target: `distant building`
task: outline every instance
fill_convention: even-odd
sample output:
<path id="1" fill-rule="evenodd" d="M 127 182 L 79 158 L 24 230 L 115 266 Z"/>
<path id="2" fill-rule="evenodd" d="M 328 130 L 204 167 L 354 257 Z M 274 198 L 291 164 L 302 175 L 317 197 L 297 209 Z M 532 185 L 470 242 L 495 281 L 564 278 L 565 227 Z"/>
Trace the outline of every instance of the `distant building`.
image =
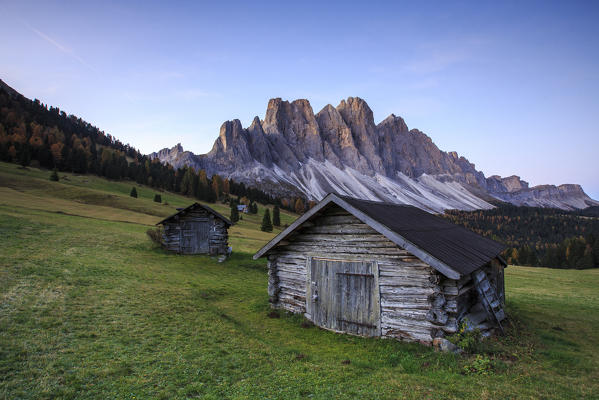
<path id="1" fill-rule="evenodd" d="M 506 246 L 412 206 L 368 201 L 330 194 L 298 219 L 255 254 L 254 259 L 267 256 L 269 269 L 268 292 L 273 307 L 303 314 L 317 325 L 329 330 L 365 336 L 380 336 L 430 344 L 456 332 L 462 322 L 480 329 L 485 335 L 501 329 L 504 318 L 504 261 L 499 255 Z"/>
<path id="2" fill-rule="evenodd" d="M 238 206 L 237 204 L 237 210 L 240 212 L 246 213 L 246 215 L 249 211 L 249 209 L 247 205 L 243 204 L 239 204 Z"/>
<path id="3" fill-rule="evenodd" d="M 166 249 L 172 251 L 182 254 L 202 254 L 219 255 L 228 253 L 228 229 L 232 224 L 228 219 L 209 207 L 198 203 L 194 203 L 159 222 L 155 225 L 162 225 L 164 230 L 163 235 L 163 244 Z"/>

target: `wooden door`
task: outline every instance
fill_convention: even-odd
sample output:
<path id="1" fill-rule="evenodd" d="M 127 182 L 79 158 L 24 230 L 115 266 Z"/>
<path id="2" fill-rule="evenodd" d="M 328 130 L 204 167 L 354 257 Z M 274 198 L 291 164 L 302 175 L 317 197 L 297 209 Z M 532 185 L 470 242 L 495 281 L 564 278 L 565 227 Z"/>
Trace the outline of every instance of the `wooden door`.
<path id="1" fill-rule="evenodd" d="M 209 249 L 209 224 L 205 222 L 191 221 L 185 221 L 182 226 L 181 233 L 181 252 L 184 254 L 189 254 L 208 253 Z"/>
<path id="2" fill-rule="evenodd" d="M 209 242 L 210 222 L 201 222 L 196 224 L 198 224 L 197 231 L 198 232 L 197 236 L 198 244 L 197 243 L 199 253 L 205 254 L 209 253 Z"/>
<path id="3" fill-rule="evenodd" d="M 364 336 L 380 336 L 380 310 L 378 284 L 374 262 L 333 260 L 313 258 L 310 263 L 310 270 L 309 295 L 307 299 L 307 308 L 314 323 L 321 327 L 341 332 Z"/>

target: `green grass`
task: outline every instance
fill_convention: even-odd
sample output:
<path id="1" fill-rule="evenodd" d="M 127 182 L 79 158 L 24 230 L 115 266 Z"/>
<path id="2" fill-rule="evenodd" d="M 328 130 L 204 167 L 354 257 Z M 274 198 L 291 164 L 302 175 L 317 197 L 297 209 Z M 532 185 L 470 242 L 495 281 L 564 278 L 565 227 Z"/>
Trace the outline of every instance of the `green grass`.
<path id="1" fill-rule="evenodd" d="M 464 374 L 464 367 L 474 365 L 475 357 L 436 353 L 428 347 L 391 340 L 361 338 L 335 334 L 304 323 L 301 317 L 281 313 L 279 318 L 270 318 L 266 291 L 267 277 L 264 260 L 253 261 L 250 255 L 275 234 L 259 232 L 260 215 L 247 217 L 230 232 L 234 255 L 222 264 L 209 257 L 168 254 L 152 246 L 145 233 L 149 225 L 192 200 L 172 194 L 162 194 L 172 206 L 152 204 L 154 190 L 138 186 L 138 200 L 128 196 L 132 183 L 112 182 L 95 177 L 69 175 L 58 183 L 48 182 L 48 171 L 22 170 L 11 164 L 0 165 L 0 398 L 137 398 L 322 398 L 440 399 L 453 398 L 593 398 L 599 391 L 599 362 L 596 356 L 599 340 L 599 270 L 573 271 L 508 267 L 506 279 L 508 311 L 514 322 L 508 336 L 487 341 L 483 357 L 493 366 L 489 374 Z M 282 222 L 289 223 L 294 217 L 284 213 Z M 217 210 L 227 212 L 224 204 Z"/>

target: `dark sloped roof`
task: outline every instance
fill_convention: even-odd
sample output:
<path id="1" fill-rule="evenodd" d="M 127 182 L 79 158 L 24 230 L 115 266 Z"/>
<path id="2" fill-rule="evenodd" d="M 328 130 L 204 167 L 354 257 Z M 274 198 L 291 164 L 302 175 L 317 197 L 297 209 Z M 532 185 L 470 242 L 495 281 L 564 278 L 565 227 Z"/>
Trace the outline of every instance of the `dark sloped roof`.
<path id="1" fill-rule="evenodd" d="M 494 258 L 507 248 L 502 244 L 484 237 L 469 230 L 446 220 L 441 217 L 434 215 L 413 206 L 362 200 L 343 196 L 338 196 L 350 204 L 420 248 L 462 274 L 469 274 Z"/>
<path id="2" fill-rule="evenodd" d="M 180 210 L 176 213 L 160 221 L 155 225 L 160 225 L 173 219 L 177 216 L 181 216 L 190 211 L 196 208 L 201 208 L 205 210 L 224 221 L 228 226 L 232 225 L 231 221 L 216 211 L 209 207 L 196 202 L 187 207 Z"/>
<path id="3" fill-rule="evenodd" d="M 341 207 L 388 238 L 399 246 L 407 250 L 445 275 L 453 279 L 457 279 L 474 271 L 499 255 L 506 247 L 500 243 L 484 237 L 444 219 L 412 206 L 362 200 L 330 193 L 314 207 L 295 221 L 286 229 L 274 238 L 254 255 L 255 259 L 262 256 L 297 229 L 305 222 L 330 205 L 335 204 Z"/>

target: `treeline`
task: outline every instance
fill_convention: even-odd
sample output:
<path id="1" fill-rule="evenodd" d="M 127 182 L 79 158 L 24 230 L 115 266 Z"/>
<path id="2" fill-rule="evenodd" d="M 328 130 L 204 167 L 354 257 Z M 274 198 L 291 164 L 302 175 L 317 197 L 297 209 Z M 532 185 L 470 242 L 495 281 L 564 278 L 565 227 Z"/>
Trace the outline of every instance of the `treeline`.
<path id="1" fill-rule="evenodd" d="M 19 163 L 23 166 L 33 166 L 83 174 L 90 173 L 116 180 L 127 179 L 162 190 L 178 193 L 204 201 L 213 202 L 220 200 L 227 201 L 230 195 L 265 204 L 275 204 L 287 210 L 303 213 L 309 205 L 305 198 L 275 198 L 261 190 L 215 175 L 209 177 L 204 169 L 197 171 L 187 167 L 176 169 L 169 165 L 165 165 L 156 159 L 152 160 L 128 144 L 124 144 L 109 134 L 73 115 L 69 115 L 60 109 L 46 105 L 37 100 L 30 100 L 19 94 L 9 93 L 0 85 L 0 161 Z"/>
<path id="2" fill-rule="evenodd" d="M 452 221 L 478 233 L 503 243 L 510 247 L 503 254 L 509 264 L 580 269 L 599 267 L 599 218 L 595 217 L 598 210 L 594 207 L 578 211 L 567 211 L 549 208 L 523 207 L 502 204 L 496 208 L 489 210 L 465 211 L 447 210 L 444 216 Z"/>

